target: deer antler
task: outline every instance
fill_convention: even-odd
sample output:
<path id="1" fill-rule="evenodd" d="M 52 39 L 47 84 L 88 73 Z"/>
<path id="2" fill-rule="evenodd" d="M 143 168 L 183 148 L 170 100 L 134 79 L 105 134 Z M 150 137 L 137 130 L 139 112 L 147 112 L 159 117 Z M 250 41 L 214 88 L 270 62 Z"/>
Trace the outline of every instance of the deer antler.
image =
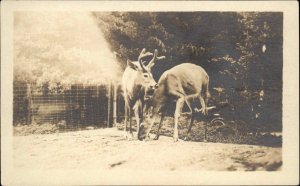
<path id="1" fill-rule="evenodd" d="M 154 54 L 152 60 L 148 63 L 147 68 L 150 69 L 154 66 L 156 61 L 159 60 L 167 58 L 164 56 L 159 56 L 158 58 L 158 51 L 159 50 L 155 49 Z"/>
<path id="2" fill-rule="evenodd" d="M 149 56 L 150 56 L 154 55 L 150 52 L 146 52 L 146 50 L 147 49 L 143 48 L 138 58 L 138 61 L 143 71 L 146 71 L 145 67 L 142 61 L 142 58 Z"/>

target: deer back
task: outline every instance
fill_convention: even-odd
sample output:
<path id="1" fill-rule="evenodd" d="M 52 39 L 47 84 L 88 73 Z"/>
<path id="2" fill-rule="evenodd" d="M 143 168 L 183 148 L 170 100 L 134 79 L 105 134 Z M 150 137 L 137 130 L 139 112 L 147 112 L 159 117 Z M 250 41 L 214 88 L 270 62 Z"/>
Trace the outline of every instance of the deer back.
<path id="1" fill-rule="evenodd" d="M 200 66 L 189 63 L 183 63 L 172 68 L 164 72 L 158 82 L 158 87 L 154 94 L 152 104 L 154 112 L 160 112 L 169 102 L 177 100 L 181 96 L 186 96 L 194 94 L 208 93 L 208 89 L 209 77 L 205 70 Z"/>

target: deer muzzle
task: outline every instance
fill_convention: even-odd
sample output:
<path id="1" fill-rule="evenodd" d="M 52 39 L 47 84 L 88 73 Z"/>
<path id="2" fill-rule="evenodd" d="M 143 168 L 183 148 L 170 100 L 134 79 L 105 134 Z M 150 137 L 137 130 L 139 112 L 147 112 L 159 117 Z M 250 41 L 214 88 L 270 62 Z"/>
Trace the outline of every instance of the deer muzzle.
<path id="1" fill-rule="evenodd" d="M 145 95 L 145 99 L 148 99 L 152 97 L 154 93 L 154 92 L 157 88 L 158 87 L 156 83 L 154 84 L 149 86 L 146 90 Z"/>

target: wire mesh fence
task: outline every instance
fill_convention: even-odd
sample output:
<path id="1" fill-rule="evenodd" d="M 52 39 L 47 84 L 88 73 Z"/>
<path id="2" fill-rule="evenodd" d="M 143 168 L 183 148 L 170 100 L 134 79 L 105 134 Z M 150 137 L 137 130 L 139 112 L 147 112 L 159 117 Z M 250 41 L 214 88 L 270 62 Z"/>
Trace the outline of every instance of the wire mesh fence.
<path id="1" fill-rule="evenodd" d="M 89 126 L 102 127 L 110 126 L 112 122 L 116 122 L 122 119 L 124 103 L 119 86 L 105 85 L 91 86 L 87 86 L 80 84 L 71 85 L 69 89 L 62 91 L 53 93 L 41 91 L 33 85 L 20 82 L 14 82 L 13 93 L 13 124 L 16 125 L 20 124 L 22 125 L 34 123 L 41 124 L 47 123 L 58 124 L 62 127 L 68 129 L 81 128 Z M 115 108 L 113 108 L 113 103 Z"/>

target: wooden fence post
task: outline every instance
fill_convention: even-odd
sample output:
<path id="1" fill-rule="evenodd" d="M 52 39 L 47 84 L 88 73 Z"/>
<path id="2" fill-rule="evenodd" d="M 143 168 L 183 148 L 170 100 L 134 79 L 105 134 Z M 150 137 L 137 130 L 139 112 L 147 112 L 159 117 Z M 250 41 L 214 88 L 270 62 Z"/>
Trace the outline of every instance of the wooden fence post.
<path id="1" fill-rule="evenodd" d="M 108 95 L 107 93 L 108 97 L 107 107 L 108 105 L 107 109 L 108 107 L 107 118 L 107 128 L 111 127 L 110 126 L 110 112 L 111 114 L 110 109 L 111 111 L 110 107 L 111 108 L 110 104 L 111 94 L 111 84 L 109 84 L 108 87 Z"/>
<path id="2" fill-rule="evenodd" d="M 114 92 L 113 90 L 113 122 L 114 126 L 116 126 L 117 120 L 117 91 L 118 87 L 117 83 L 112 84 L 114 85 L 113 88 Z"/>
<path id="3" fill-rule="evenodd" d="M 112 103 L 113 99 L 112 96 L 113 98 L 112 82 L 109 83 L 108 92 L 108 106 L 107 121 L 107 126 L 108 128 L 112 127 L 112 105 L 113 107 Z"/>
<path id="4" fill-rule="evenodd" d="M 28 113 L 27 111 L 27 124 L 31 124 L 32 120 L 32 114 L 31 110 L 32 104 L 32 96 L 31 92 L 32 94 L 31 90 L 32 92 L 31 88 L 31 84 L 29 82 L 27 85 L 27 98 L 28 102 L 27 109 Z"/>

